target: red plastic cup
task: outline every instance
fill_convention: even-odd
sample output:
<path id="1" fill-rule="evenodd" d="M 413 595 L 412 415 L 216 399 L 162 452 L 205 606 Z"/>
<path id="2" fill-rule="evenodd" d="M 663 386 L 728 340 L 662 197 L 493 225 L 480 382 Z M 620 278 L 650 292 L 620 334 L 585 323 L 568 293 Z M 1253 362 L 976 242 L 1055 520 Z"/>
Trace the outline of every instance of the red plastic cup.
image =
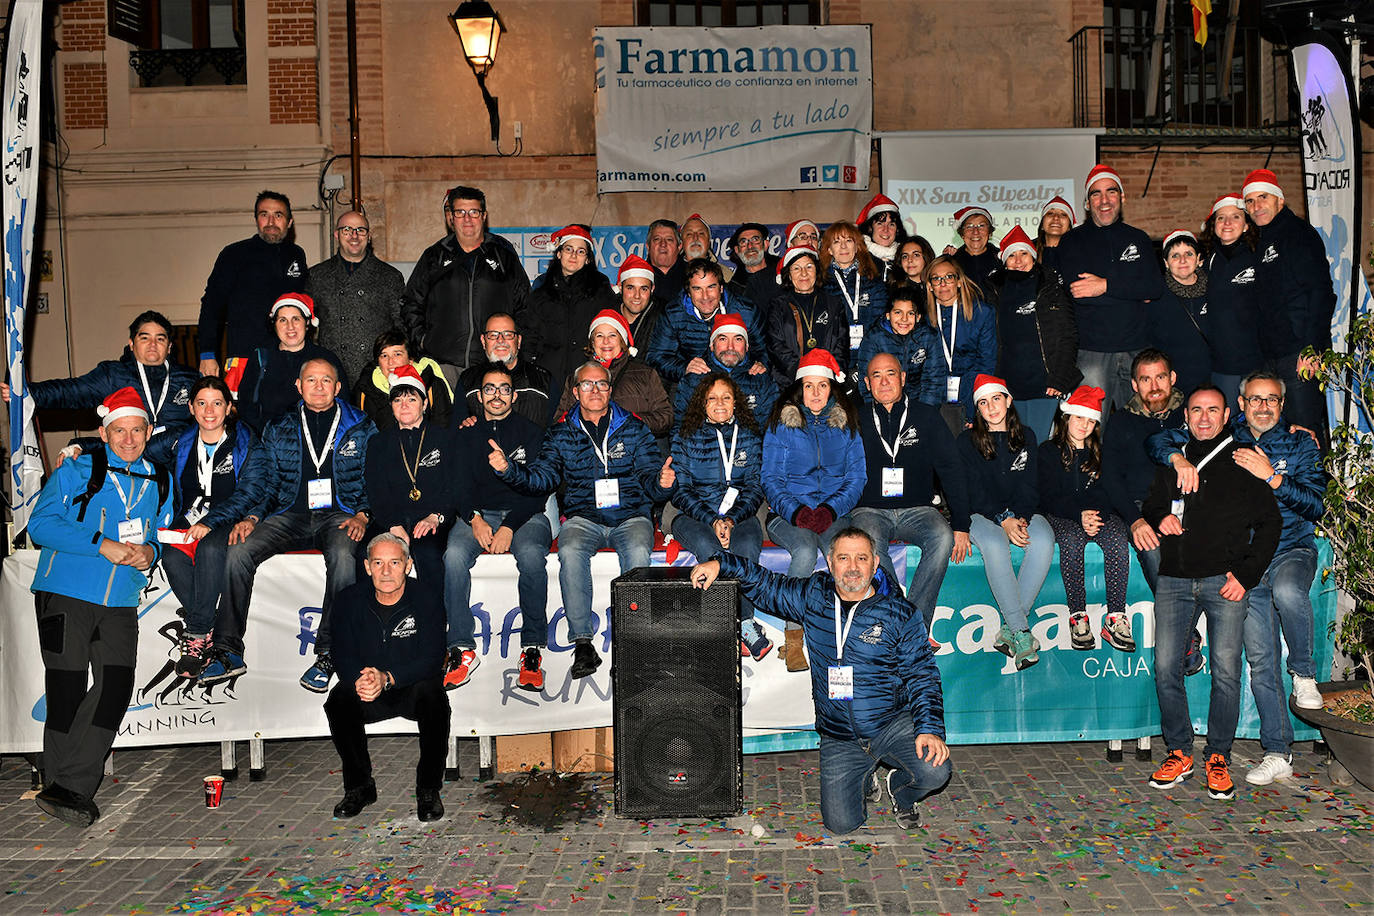
<path id="1" fill-rule="evenodd" d="M 205 807 L 213 809 L 220 808 L 223 793 L 224 777 L 217 775 L 204 777 Z"/>

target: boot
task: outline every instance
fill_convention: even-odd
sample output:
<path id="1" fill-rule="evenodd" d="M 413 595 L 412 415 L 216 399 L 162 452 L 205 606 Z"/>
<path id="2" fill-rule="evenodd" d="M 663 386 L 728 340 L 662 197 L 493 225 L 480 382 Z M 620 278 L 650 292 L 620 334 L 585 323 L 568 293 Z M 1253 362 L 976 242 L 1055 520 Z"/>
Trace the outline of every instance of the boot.
<path id="1" fill-rule="evenodd" d="M 789 628 L 784 630 L 784 640 L 783 657 L 788 671 L 806 671 L 809 667 L 804 650 L 803 631 L 799 628 Z"/>

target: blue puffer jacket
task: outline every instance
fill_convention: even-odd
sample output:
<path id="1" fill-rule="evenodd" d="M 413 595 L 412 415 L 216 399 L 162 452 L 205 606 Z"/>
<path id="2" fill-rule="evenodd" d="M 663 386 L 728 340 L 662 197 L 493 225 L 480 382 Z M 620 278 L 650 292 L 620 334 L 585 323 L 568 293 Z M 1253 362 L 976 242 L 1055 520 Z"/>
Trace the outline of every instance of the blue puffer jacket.
<path id="1" fill-rule="evenodd" d="M 109 467 L 104 487 L 91 498 L 83 521 L 77 522 L 78 509 L 71 500 L 84 494 L 91 476 L 92 456 L 85 454 L 65 461 L 54 470 L 36 502 L 26 530 L 34 542 L 42 548 L 32 590 L 55 593 L 110 607 L 135 607 L 149 580 L 146 573 L 131 566 L 114 565 L 98 552 L 104 539 L 119 541 L 119 523 L 126 518 L 124 502 L 115 486 L 116 468 L 126 468 L 139 474 L 153 475 L 153 465 L 143 457 L 130 464 L 119 459 L 112 450 L 106 450 Z M 128 517 L 144 519 L 145 539 L 160 557 L 157 529 L 171 524 L 171 491 L 159 506 L 157 483 L 118 475 L 126 496 L 137 496 Z"/>
<path id="2" fill-rule="evenodd" d="M 772 512 L 791 523 L 799 508 L 828 506 L 837 518 L 851 511 L 857 503 L 867 480 L 863 443 L 857 427 L 848 428 L 844 409 L 832 399 L 819 415 L 790 404 L 782 408 L 779 424 L 765 433 L 763 487 Z"/>
<path id="3" fill-rule="evenodd" d="M 873 595 L 857 604 L 841 662 L 836 644 L 834 580 L 828 572 L 816 572 L 807 579 L 795 578 L 772 572 L 732 554 L 720 552 L 721 578 L 738 578 L 745 596 L 761 609 L 802 625 L 811 673 L 817 732 L 831 737 L 848 740 L 873 738 L 899 715 L 911 715 L 915 732 L 945 738 L 941 680 L 921 614 L 891 588 L 881 568 L 875 572 Z M 854 666 L 854 700 L 833 700 L 828 697 L 828 668 L 838 664 Z"/>
<path id="4" fill-rule="evenodd" d="M 614 527 L 634 517 L 648 517 L 655 502 L 666 500 L 670 492 L 659 487 L 658 480 L 661 469 L 653 434 L 641 420 L 612 401 L 606 443 L 607 466 L 603 466 L 594 449 L 592 440 L 582 423 L 580 405 L 570 410 L 563 420 L 549 428 L 537 458 L 526 466 L 510 461 L 506 471 L 498 475 L 518 490 L 544 495 L 564 485 L 563 512 L 567 517 L 584 517 L 605 527 Z M 601 509 L 596 507 L 595 482 L 606 477 L 618 479 L 619 506 Z"/>
<path id="5" fill-rule="evenodd" d="M 954 338 L 953 362 L 948 371 L 949 377 L 960 377 L 959 400 L 964 407 L 966 417 L 971 421 L 976 411 L 972 398 L 977 374 L 991 374 L 995 372 L 998 354 L 997 322 L 995 310 L 980 301 L 974 304 L 972 321 L 966 320 L 962 308 L 954 319 L 954 307 L 939 306 L 941 325 L 939 332 L 947 343 L 952 331 Z M 940 358 L 944 358 L 943 345 L 938 341 Z"/>
<path id="6" fill-rule="evenodd" d="M 763 445 L 761 436 L 736 423 L 719 424 L 707 422 L 684 439 L 680 431 L 673 435 L 671 450 L 677 477 L 672 499 L 673 504 L 691 518 L 709 524 L 723 517 L 738 523 L 754 515 L 764 500 L 762 480 Z M 721 451 L 721 438 L 728 455 L 733 436 L 735 446 L 734 462 L 730 482 L 725 481 Z M 740 491 L 733 505 L 722 517 L 719 509 L 728 487 L 732 486 Z"/>
<path id="7" fill-rule="evenodd" d="M 831 309 L 842 316 L 846 327 L 858 323 L 865 331 L 886 314 L 888 306 L 888 289 L 879 278 L 861 277 L 855 264 L 845 271 L 832 264 L 824 278 L 820 293 L 828 302 Z M 852 346 L 849 350 L 849 366 L 856 366 L 860 347 Z M 845 295 L 853 299 L 858 313 L 856 318 Z M 856 275 L 858 280 L 858 297 L 854 298 Z M 841 334 L 849 334 L 847 327 Z"/>
<path id="8" fill-rule="evenodd" d="M 762 310 L 746 300 L 731 296 L 728 291 L 722 290 L 720 305 L 717 312 L 703 319 L 693 305 L 688 292 L 684 290 L 675 302 L 669 304 L 655 327 L 643 359 L 668 382 L 681 380 L 691 359 L 708 351 L 711 329 L 716 314 L 738 313 L 744 319 L 750 343 L 750 360 L 767 364 Z"/>
<path id="9" fill-rule="evenodd" d="M 779 391 L 771 373 L 749 374 L 749 364 L 745 363 L 733 368 L 727 368 L 718 361 L 713 354 L 708 353 L 703 357 L 710 371 L 728 374 L 740 389 L 754 417 L 761 427 L 766 423 L 779 396 Z M 702 374 L 689 374 L 684 376 L 677 386 L 674 399 L 674 426 L 679 426 L 688 402 L 706 375 Z"/>
<path id="10" fill-rule="evenodd" d="M 212 529 L 224 524 L 233 524 L 241 520 L 263 501 L 269 489 L 267 458 L 247 423 L 234 423 L 235 440 L 231 451 L 234 488 L 229 498 L 212 502 L 210 510 L 199 522 Z M 199 428 L 194 424 L 177 440 L 172 475 L 172 492 L 175 503 L 175 516 L 180 516 L 187 507 L 180 505 L 183 474 L 198 440 Z"/>
<path id="11" fill-rule="evenodd" d="M 145 456 L 156 463 L 169 467 L 176 440 L 192 419 L 189 410 L 189 392 L 199 377 L 197 371 L 168 360 L 166 371 L 160 366 L 145 366 L 152 398 L 159 399 L 167 371 L 171 377 L 161 412 L 153 416 L 153 405 L 148 403 L 148 394 L 144 391 L 135 360 L 131 353 L 127 352 L 118 360 L 101 361 L 95 368 L 81 376 L 36 382 L 29 387 L 38 408 L 93 409 L 112 393 L 124 387 L 132 387 L 139 395 L 150 415 L 154 433 L 145 450 Z M 88 441 L 78 440 L 86 451 L 100 441 L 93 438 Z"/>
<path id="12" fill-rule="evenodd" d="M 948 372 L 941 348 L 938 330 L 922 319 L 908 335 L 899 335 L 893 331 L 889 319 L 882 317 L 868 328 L 853 371 L 858 375 L 866 375 L 867 363 L 878 353 L 892 354 L 897 358 L 906 374 L 905 391 L 918 400 L 938 408 L 944 403 L 947 391 L 946 382 Z M 860 386 L 868 398 L 867 387 Z"/>
<path id="13" fill-rule="evenodd" d="M 304 444 L 298 407 L 269 424 L 263 435 L 261 446 L 265 453 L 270 484 L 266 489 L 266 497 L 250 510 L 250 514 L 263 518 L 286 511 L 295 503 L 300 490 Z M 332 451 L 335 507 L 352 514 L 368 507 L 364 475 L 365 460 L 368 442 L 376 431 L 375 424 L 359 409 L 336 399 L 336 403 L 342 412 Z"/>
<path id="14" fill-rule="evenodd" d="M 1281 514 L 1283 526 L 1275 556 L 1295 547 L 1314 547 L 1314 524 L 1321 519 L 1324 510 L 1323 497 L 1327 481 L 1317 446 L 1308 434 L 1288 432 L 1288 422 L 1281 417 L 1278 423 L 1259 437 L 1258 445 L 1282 480 L 1274 495 Z M 1180 452 L 1189 438 L 1188 429 L 1166 429 L 1151 436 L 1145 444 L 1149 457 L 1158 465 L 1167 466 L 1172 455 Z M 1258 443 L 1241 413 L 1231 421 L 1229 431 L 1239 447 L 1254 447 Z"/>

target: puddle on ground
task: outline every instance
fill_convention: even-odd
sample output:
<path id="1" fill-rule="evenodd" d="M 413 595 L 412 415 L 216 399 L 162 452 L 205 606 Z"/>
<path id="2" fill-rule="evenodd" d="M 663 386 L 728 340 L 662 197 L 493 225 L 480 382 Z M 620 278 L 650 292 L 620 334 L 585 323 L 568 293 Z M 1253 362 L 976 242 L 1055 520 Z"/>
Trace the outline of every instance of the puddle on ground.
<path id="1" fill-rule="evenodd" d="M 580 824 L 598 818 L 603 810 L 603 801 L 595 780 L 586 774 L 574 773 L 562 775 L 552 772 L 535 771 L 528 774 L 523 774 L 508 782 L 498 782 L 487 785 L 482 791 L 486 799 L 499 805 L 501 821 L 553 832 L 573 824 Z"/>

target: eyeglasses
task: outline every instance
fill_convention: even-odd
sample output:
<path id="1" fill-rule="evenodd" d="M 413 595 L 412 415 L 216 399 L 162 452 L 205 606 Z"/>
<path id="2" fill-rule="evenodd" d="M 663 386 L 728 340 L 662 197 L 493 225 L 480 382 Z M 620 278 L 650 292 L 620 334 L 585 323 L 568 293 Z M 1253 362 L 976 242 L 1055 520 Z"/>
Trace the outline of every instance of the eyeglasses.
<path id="1" fill-rule="evenodd" d="M 967 224 L 963 227 L 963 231 L 968 232 L 986 232 L 990 231 L 990 225 L 985 223 L 980 224 Z"/>
<path id="2" fill-rule="evenodd" d="M 485 396 L 499 395 L 503 397 L 509 397 L 513 392 L 512 385 L 503 383 L 499 385 L 487 383 L 481 386 L 481 393 Z"/>
<path id="3" fill-rule="evenodd" d="M 369 229 L 366 227 L 361 227 L 341 226 L 336 229 L 340 234 L 345 236 L 364 237 L 369 236 Z"/>
<path id="4" fill-rule="evenodd" d="M 468 209 L 446 208 L 446 212 L 450 213 L 456 218 L 461 218 L 476 219 L 481 217 L 486 211 L 482 209 Z"/>
<path id="5" fill-rule="evenodd" d="M 590 254 L 588 250 L 580 246 L 564 245 L 559 250 L 561 254 L 577 257 L 586 257 Z"/>
<path id="6" fill-rule="evenodd" d="M 762 237 L 740 237 L 737 241 L 737 247 L 759 247 L 763 245 L 764 241 Z"/>
<path id="7" fill-rule="evenodd" d="M 955 274 L 947 274 L 949 275 L 934 276 L 930 277 L 930 282 L 933 284 L 952 284 L 958 282 L 958 276 Z"/>
<path id="8" fill-rule="evenodd" d="M 489 341 L 513 341 L 516 337 L 518 332 L 511 330 L 503 331 L 487 331 L 482 334 L 483 338 Z"/>
<path id="9" fill-rule="evenodd" d="M 1244 399 L 1249 407 L 1256 408 L 1262 406 L 1277 407 L 1283 402 L 1283 396 L 1245 396 Z"/>
<path id="10" fill-rule="evenodd" d="M 611 386 L 609 380 L 600 379 L 596 380 L 582 380 L 577 383 L 577 388 L 583 392 L 590 392 L 595 391 L 602 392 L 606 392 L 610 390 Z"/>

